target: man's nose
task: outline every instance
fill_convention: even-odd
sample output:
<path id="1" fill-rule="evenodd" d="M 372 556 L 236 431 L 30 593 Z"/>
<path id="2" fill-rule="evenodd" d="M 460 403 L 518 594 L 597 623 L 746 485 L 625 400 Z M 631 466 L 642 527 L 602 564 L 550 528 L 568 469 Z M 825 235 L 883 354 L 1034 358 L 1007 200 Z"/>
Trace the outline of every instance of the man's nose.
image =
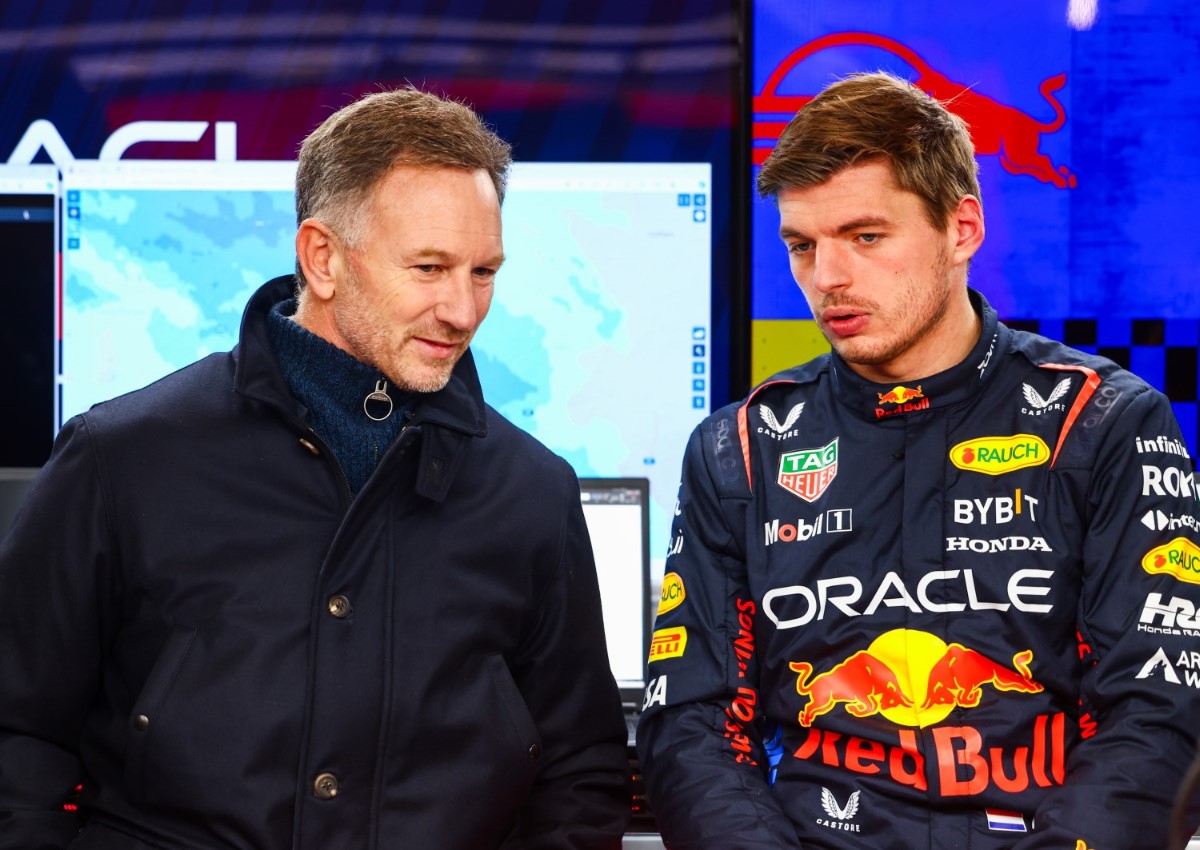
<path id="1" fill-rule="evenodd" d="M 478 313 L 474 290 L 475 284 L 471 277 L 470 272 L 465 270 L 461 272 L 456 270 L 447 276 L 443 284 L 434 314 L 439 321 L 461 331 L 471 331 L 476 327 Z"/>
<path id="2" fill-rule="evenodd" d="M 836 243 L 827 243 L 813 247 L 812 285 L 819 291 L 824 293 L 848 285 L 850 281 L 848 249 Z"/>

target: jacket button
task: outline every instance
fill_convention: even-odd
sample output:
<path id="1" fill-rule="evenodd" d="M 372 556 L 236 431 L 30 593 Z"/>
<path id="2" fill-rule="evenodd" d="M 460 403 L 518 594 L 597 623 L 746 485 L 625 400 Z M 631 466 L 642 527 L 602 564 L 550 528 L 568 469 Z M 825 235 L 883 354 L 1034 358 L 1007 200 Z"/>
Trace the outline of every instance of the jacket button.
<path id="1" fill-rule="evenodd" d="M 527 751 L 529 760 L 532 761 L 539 759 L 542 751 L 540 745 L 535 743 L 530 746 Z"/>
<path id="2" fill-rule="evenodd" d="M 352 610 L 349 600 L 346 596 L 338 594 L 332 596 L 328 599 L 327 606 L 329 612 L 334 618 L 343 619 L 349 616 Z"/>
<path id="3" fill-rule="evenodd" d="M 313 782 L 313 793 L 319 799 L 326 800 L 330 800 L 336 797 L 339 791 L 339 783 L 335 775 L 326 771 L 317 775 Z"/>
<path id="4" fill-rule="evenodd" d="M 145 731 L 150 726 L 150 719 L 145 714 L 138 714 L 134 720 L 134 728 L 138 731 Z"/>
<path id="5" fill-rule="evenodd" d="M 315 456 L 319 456 L 321 453 L 319 448 L 309 440 L 303 437 L 299 439 L 299 444 Z"/>

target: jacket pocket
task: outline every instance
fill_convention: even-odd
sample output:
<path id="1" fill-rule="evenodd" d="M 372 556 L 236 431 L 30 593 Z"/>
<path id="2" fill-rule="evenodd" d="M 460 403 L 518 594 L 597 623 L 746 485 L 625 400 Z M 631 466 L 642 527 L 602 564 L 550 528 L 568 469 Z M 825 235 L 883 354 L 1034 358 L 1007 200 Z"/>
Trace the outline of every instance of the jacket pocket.
<path id="1" fill-rule="evenodd" d="M 124 773 L 127 792 L 134 801 L 143 801 L 145 794 L 147 753 L 157 726 L 163 718 L 172 689 L 185 660 L 192 648 L 197 632 L 195 628 L 176 625 L 172 629 L 150 672 L 134 704 L 127 721 L 128 733 Z"/>
<path id="2" fill-rule="evenodd" d="M 536 726 L 522 695 L 502 655 L 488 655 L 485 661 L 499 702 L 497 714 L 506 718 L 512 729 L 519 747 L 519 758 L 528 766 L 536 764 L 541 754 L 541 739 Z"/>

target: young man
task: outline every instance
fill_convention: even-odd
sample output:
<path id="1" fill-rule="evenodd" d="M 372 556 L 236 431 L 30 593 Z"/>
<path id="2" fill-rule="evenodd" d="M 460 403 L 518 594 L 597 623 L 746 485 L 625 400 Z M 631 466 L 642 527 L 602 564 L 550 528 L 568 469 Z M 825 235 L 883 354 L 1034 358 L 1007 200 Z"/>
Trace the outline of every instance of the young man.
<path id="1" fill-rule="evenodd" d="M 1200 554 L 1192 464 L 1166 398 L 1115 364 L 1003 326 L 981 295 L 967 288 L 967 266 L 985 237 L 976 162 L 963 122 L 915 87 L 886 74 L 865 74 L 834 84 L 798 113 L 759 173 L 759 192 L 775 199 L 793 274 L 833 352 L 776 377 L 702 423 L 688 446 L 664 604 L 657 620 L 638 744 L 652 809 L 671 848 L 917 848 L 1162 849 L 1174 792 L 1193 755 L 1200 698 L 1187 679 L 1200 624 L 1194 617 Z"/>
<path id="2" fill-rule="evenodd" d="M 303 143 L 297 176 L 297 274 L 270 281 L 250 301 L 235 351 L 207 358 L 143 390 L 101 405 L 67 423 L 0 554 L 0 815 L 0 848 L 256 848 L 618 848 L 629 810 L 625 724 L 606 655 L 595 569 L 571 468 L 485 405 L 468 346 L 486 314 L 503 254 L 500 211 L 511 152 L 466 106 L 408 89 L 371 95 L 335 113 Z"/>

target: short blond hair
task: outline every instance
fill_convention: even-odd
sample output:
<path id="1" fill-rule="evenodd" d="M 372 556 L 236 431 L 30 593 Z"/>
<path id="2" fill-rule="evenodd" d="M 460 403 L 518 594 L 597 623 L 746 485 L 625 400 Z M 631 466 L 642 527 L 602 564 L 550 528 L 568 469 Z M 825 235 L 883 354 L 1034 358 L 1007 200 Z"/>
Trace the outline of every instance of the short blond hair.
<path id="1" fill-rule="evenodd" d="M 510 145 L 498 137 L 473 110 L 464 104 L 410 87 L 368 94 L 332 114 L 305 139 L 299 150 L 295 197 L 297 225 L 310 217 L 323 221 L 351 246 L 360 247 L 373 189 L 396 167 L 401 164 L 486 171 L 502 204 L 512 159 Z M 298 284 L 305 283 L 298 267 Z"/>
<path id="2" fill-rule="evenodd" d="M 885 72 L 855 74 L 832 84 L 806 105 L 789 122 L 757 176 L 757 189 L 761 197 L 776 198 L 783 188 L 810 188 L 823 183 L 846 168 L 878 160 L 889 163 L 899 187 L 920 196 L 930 224 L 944 233 L 950 215 L 962 197 L 969 195 L 981 199 L 974 148 L 966 123 L 937 100 L 907 81 Z"/>

